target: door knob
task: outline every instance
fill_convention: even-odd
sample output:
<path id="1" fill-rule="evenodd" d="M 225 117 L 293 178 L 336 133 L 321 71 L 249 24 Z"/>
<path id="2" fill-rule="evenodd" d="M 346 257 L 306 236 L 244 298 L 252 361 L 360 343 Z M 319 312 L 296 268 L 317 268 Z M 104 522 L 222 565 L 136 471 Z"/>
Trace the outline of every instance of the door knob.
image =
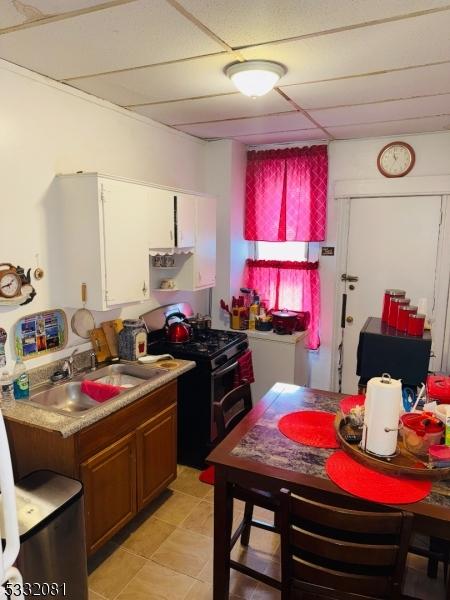
<path id="1" fill-rule="evenodd" d="M 350 324 L 353 323 L 354 320 L 352 316 L 348 316 L 347 318 L 346 316 L 346 322 Z"/>

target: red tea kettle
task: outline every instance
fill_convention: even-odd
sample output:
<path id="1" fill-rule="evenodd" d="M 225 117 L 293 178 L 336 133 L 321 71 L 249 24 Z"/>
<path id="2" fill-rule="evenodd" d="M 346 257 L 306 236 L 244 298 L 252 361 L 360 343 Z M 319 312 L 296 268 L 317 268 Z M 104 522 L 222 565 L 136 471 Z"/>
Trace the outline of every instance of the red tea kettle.
<path id="1" fill-rule="evenodd" d="M 165 326 L 166 334 L 169 342 L 176 343 L 183 343 L 189 341 L 191 334 L 191 328 L 185 321 L 186 318 L 184 314 L 180 312 L 174 312 L 166 317 Z M 171 323 L 168 322 L 175 317 L 178 319 L 180 319 L 176 321 Z"/>

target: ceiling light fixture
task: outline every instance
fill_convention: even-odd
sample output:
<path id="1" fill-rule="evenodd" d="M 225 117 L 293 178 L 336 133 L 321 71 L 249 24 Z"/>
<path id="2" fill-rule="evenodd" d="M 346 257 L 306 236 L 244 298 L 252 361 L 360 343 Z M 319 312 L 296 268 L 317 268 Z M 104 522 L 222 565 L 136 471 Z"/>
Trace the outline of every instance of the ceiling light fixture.
<path id="1" fill-rule="evenodd" d="M 243 94 L 254 98 L 260 96 L 262 96 L 271 91 L 280 78 L 286 74 L 287 70 L 283 65 L 274 62 L 261 60 L 252 60 L 243 62 L 231 64 L 225 68 L 225 73 L 232 81 L 238 90 Z"/>

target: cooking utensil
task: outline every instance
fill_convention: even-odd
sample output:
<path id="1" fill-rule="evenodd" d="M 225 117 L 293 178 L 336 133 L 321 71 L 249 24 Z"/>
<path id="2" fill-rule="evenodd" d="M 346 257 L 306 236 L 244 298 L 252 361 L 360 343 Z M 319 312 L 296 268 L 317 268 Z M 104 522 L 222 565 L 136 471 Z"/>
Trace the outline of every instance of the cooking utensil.
<path id="1" fill-rule="evenodd" d="M 87 297 L 87 288 L 86 283 L 81 283 L 81 299 L 83 304 L 83 308 L 76 311 L 73 315 L 71 321 L 71 329 L 75 334 L 84 339 L 89 339 L 91 330 L 95 329 L 95 321 L 91 311 L 85 308 Z"/>
<path id="2" fill-rule="evenodd" d="M 229 305 L 225 303 L 223 299 L 220 300 L 220 305 L 221 309 L 228 313 L 230 315 L 231 315 L 230 308 L 229 310 Z"/>
<path id="3" fill-rule="evenodd" d="M 180 312 L 176 312 L 171 314 L 166 317 L 165 325 L 166 333 L 168 340 L 173 343 L 183 343 L 189 340 L 191 336 L 191 328 L 185 321 L 186 318 L 184 314 Z M 175 317 L 179 319 L 178 321 L 171 323 L 169 321 Z"/>
<path id="4" fill-rule="evenodd" d="M 98 363 L 103 362 L 112 357 L 106 338 L 105 333 L 102 328 L 95 328 L 90 331 L 90 338 L 92 342 L 94 350 L 96 354 L 96 358 Z"/>
<path id="5" fill-rule="evenodd" d="M 297 313 L 286 309 L 281 310 L 272 312 L 272 322 L 275 333 L 283 335 L 286 334 L 291 334 L 295 331 L 297 323 Z"/>
<path id="6" fill-rule="evenodd" d="M 187 323 L 191 326 L 193 330 L 199 331 L 203 331 L 211 327 L 211 319 L 208 315 L 202 316 L 198 312 L 196 317 L 190 317 L 186 319 Z"/>

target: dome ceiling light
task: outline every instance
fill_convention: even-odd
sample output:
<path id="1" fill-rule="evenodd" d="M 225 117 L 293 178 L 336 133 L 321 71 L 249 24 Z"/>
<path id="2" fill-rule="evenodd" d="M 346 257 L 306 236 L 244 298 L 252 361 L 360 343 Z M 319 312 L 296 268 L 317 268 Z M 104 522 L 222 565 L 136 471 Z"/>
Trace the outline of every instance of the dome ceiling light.
<path id="1" fill-rule="evenodd" d="M 283 65 L 274 62 L 261 60 L 252 60 L 244 62 L 234 63 L 225 68 L 225 74 L 231 79 L 233 83 L 240 92 L 245 95 L 253 98 L 265 95 L 272 90 L 275 85 L 282 76 L 286 74 L 287 70 Z"/>

